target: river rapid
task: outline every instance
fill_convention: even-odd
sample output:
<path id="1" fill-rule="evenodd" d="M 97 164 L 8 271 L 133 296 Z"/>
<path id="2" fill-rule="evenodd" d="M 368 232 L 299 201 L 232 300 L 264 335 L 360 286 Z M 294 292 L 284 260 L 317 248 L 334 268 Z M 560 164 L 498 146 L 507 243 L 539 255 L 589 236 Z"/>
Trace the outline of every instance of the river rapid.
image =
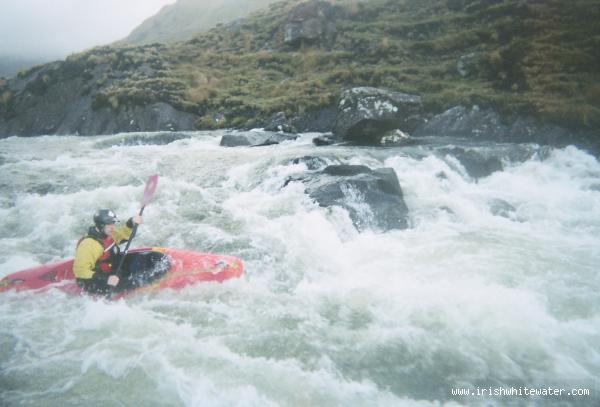
<path id="1" fill-rule="evenodd" d="M 33 266 L 72 257 L 76 242 L 86 231 L 96 208 L 112 208 L 123 221 L 138 212 L 145 181 L 151 174 L 160 174 L 156 196 L 147 208 L 133 247 L 161 246 L 233 255 L 244 260 L 246 274 L 240 280 L 196 285 L 179 292 L 167 291 L 110 302 L 84 296 L 70 297 L 58 290 L 0 294 L 0 406 L 414 406 L 529 405 L 600 406 L 600 162 L 576 147 L 556 149 L 534 145 L 469 144 L 462 140 L 432 139 L 423 146 L 387 148 L 312 145 L 313 133 L 272 147 L 219 147 L 221 132 L 190 132 L 189 137 L 166 145 L 143 144 L 153 134 L 137 134 L 140 144 L 128 142 L 130 135 L 88 137 L 58 136 L 0 139 L 0 277 Z M 357 232 L 347 212 L 339 207 L 323 208 L 311 200 L 300 181 L 282 188 L 288 178 L 308 171 L 305 163 L 292 164 L 294 157 L 319 156 L 330 162 L 394 168 L 410 212 L 410 228 L 403 230 Z M 458 161 L 433 151 L 443 145 L 458 145 L 501 156 L 505 168 L 479 180 L 472 179 Z M 589 389 L 590 395 L 476 395 L 508 387 Z M 455 388 L 473 390 L 475 395 L 452 395 Z M 506 210 L 491 210 L 500 201 Z"/>

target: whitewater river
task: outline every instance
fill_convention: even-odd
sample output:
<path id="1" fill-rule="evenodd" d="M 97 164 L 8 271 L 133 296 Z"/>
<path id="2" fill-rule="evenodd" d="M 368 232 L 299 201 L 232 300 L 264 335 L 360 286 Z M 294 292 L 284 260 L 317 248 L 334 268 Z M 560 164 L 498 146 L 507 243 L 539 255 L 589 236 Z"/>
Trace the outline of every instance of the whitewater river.
<path id="1" fill-rule="evenodd" d="M 148 175 L 161 175 L 154 201 L 148 206 L 134 246 L 162 246 L 234 255 L 244 260 L 246 276 L 223 284 L 210 283 L 112 302 L 69 296 L 57 290 L 42 293 L 8 292 L 0 295 L 0 406 L 485 406 L 600 406 L 600 162 L 574 146 L 562 149 L 488 144 L 470 147 L 502 157 L 505 169 L 477 181 L 470 178 L 458 161 L 433 151 L 448 141 L 431 139 L 428 145 L 402 148 L 313 147 L 310 134 L 280 145 L 256 148 L 219 148 L 221 132 L 200 132 L 166 145 L 134 145 L 129 136 L 8 138 L 0 141 L 0 277 L 25 268 L 72 257 L 77 239 L 86 232 L 96 208 L 113 208 L 123 220 L 136 213 Z M 345 209 L 320 207 L 305 194 L 301 182 L 282 187 L 288 177 L 308 171 L 305 164 L 290 161 L 308 155 L 323 157 L 329 162 L 394 168 L 410 212 L 410 229 L 382 232 L 367 230 L 358 234 Z M 550 388 L 567 390 L 561 396 L 525 395 L 524 389 Z M 476 395 L 511 387 L 521 390 L 522 396 Z M 473 390 L 474 395 L 452 395 L 456 388 Z M 589 395 L 568 395 L 574 389 L 588 389 Z M 136 140 L 151 139 L 153 134 L 138 134 Z M 499 201 L 505 210 L 491 210 Z"/>

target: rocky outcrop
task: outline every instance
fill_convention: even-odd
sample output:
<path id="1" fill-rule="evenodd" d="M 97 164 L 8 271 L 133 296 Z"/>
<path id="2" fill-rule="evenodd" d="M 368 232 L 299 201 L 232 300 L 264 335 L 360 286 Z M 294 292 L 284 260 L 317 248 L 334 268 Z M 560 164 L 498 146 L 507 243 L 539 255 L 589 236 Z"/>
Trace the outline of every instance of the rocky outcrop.
<path id="1" fill-rule="evenodd" d="M 330 3 L 323 1 L 310 1 L 298 5 L 289 13 L 288 18 L 283 27 L 283 33 L 284 43 L 291 47 L 295 48 L 305 45 L 311 45 L 316 44 L 325 45 L 331 43 L 335 37 L 336 30 L 335 17 L 335 9 Z"/>
<path id="2" fill-rule="evenodd" d="M 373 145 L 380 145 L 382 137 L 388 132 L 397 129 L 404 132 L 411 132 L 420 123 L 423 110 L 423 105 L 420 97 L 418 96 L 369 87 L 359 87 L 347 90 L 343 92 L 338 104 L 338 113 L 333 128 L 333 133 L 337 136 L 360 144 Z"/>
<path id="3" fill-rule="evenodd" d="M 373 170 L 366 166 L 348 165 L 331 165 L 322 170 L 287 181 L 302 181 L 306 186 L 306 192 L 322 207 L 338 206 L 347 210 L 354 225 L 360 231 L 371 229 L 379 231 L 386 231 L 394 229 L 404 229 L 408 227 L 408 211 L 398 179 L 393 169 L 387 168 Z"/>
<path id="4" fill-rule="evenodd" d="M 71 56 L 67 60 L 55 62 L 34 68 L 21 74 L 1 85 L 0 95 L 4 95 L 0 101 L 0 137 L 13 135 L 28 136 L 51 134 L 71 134 L 88 135 L 111 134 L 122 132 L 194 130 L 198 116 L 174 107 L 181 94 L 181 84 L 166 77 L 167 62 L 162 54 L 163 47 L 158 45 L 153 47 L 117 49 L 102 46 L 87 53 Z"/>
<path id="5" fill-rule="evenodd" d="M 413 135 L 418 136 L 428 135 L 462 137 L 479 140 L 488 140 L 502 142 L 535 142 L 553 145 L 567 144 L 578 139 L 577 131 L 570 130 L 550 123 L 544 123 L 532 117 L 502 115 L 493 109 L 484 109 L 475 105 L 470 108 L 459 106 L 454 107 L 436 116 L 416 129 Z"/>
<path id="6" fill-rule="evenodd" d="M 265 131 L 254 131 L 242 131 L 225 134 L 221 139 L 220 146 L 230 147 L 247 146 L 254 147 L 278 144 L 284 141 L 294 140 L 299 137 L 296 135 Z"/>

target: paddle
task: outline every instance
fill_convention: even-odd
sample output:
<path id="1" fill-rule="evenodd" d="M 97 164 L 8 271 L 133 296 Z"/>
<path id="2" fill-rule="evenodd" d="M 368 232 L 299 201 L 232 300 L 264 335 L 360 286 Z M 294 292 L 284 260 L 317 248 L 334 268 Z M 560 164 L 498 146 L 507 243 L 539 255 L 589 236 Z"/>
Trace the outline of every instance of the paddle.
<path id="1" fill-rule="evenodd" d="M 145 208 L 149 203 L 156 189 L 158 180 L 158 175 L 152 175 L 146 183 L 144 193 L 141 204 L 141 208 L 139 214 L 141 216 Z M 134 223 L 131 235 L 130 235 L 123 253 L 122 254 L 117 268 L 115 274 L 120 280 L 121 277 L 121 270 L 126 256 L 129 250 L 132 241 L 136 234 L 139 225 L 136 223 Z M 116 287 L 113 287 L 111 291 L 114 292 Z"/>

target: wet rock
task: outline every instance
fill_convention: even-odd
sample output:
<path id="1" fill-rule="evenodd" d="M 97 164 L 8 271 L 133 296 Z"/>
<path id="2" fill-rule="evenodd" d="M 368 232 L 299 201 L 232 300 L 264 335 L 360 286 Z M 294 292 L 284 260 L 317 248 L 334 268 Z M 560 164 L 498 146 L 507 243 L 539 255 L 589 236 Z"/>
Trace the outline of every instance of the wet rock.
<path id="1" fill-rule="evenodd" d="M 399 129 L 395 129 L 384 133 L 380 139 L 380 144 L 383 146 L 397 146 L 410 145 L 415 144 L 416 140 L 412 138 L 406 133 Z"/>
<path id="2" fill-rule="evenodd" d="M 338 106 L 338 114 L 332 131 L 336 136 L 362 144 L 373 145 L 381 145 L 381 139 L 387 132 L 398 129 L 405 131 L 412 131 L 420 122 L 423 109 L 421 98 L 417 96 L 370 87 L 360 87 L 347 90 L 342 93 Z"/>
<path id="3" fill-rule="evenodd" d="M 511 115 L 502 115 L 492 109 L 482 109 L 476 105 L 470 108 L 459 106 L 454 107 L 434 117 L 427 122 L 418 126 L 412 135 L 416 137 L 425 136 L 441 136 L 462 137 L 474 140 L 521 143 L 535 143 L 563 147 L 570 144 L 574 144 L 582 147 L 594 154 L 598 154 L 600 147 L 597 135 L 595 131 L 569 129 L 531 117 Z"/>
<path id="4" fill-rule="evenodd" d="M 396 175 L 393 169 L 387 168 L 373 170 L 366 166 L 350 165 L 331 165 L 320 171 L 294 180 L 305 182 L 307 193 L 321 206 L 325 207 L 338 206 L 347 210 L 354 225 L 360 231 L 372 229 L 382 232 L 394 229 L 404 229 L 408 227 L 408 209 L 403 198 L 403 193 Z"/>
<path id="5" fill-rule="evenodd" d="M 471 178 L 478 179 L 486 177 L 497 171 L 503 171 L 503 166 L 502 161 L 496 156 L 488 155 L 481 151 L 463 149 L 465 148 L 456 147 L 448 149 L 441 149 L 440 152 L 445 155 L 449 155 L 457 159 Z"/>
<path id="6" fill-rule="evenodd" d="M 174 132 L 161 132 L 163 133 L 149 134 L 127 134 L 122 136 L 110 138 L 109 140 L 105 140 L 96 144 L 95 147 L 100 148 L 105 148 L 113 146 L 123 146 L 146 145 L 166 145 L 179 140 L 190 138 L 191 136 L 184 133 Z"/>
<path id="7" fill-rule="evenodd" d="M 306 156 L 302 157 L 296 158 L 292 160 L 292 163 L 296 165 L 301 163 L 305 164 L 308 170 L 317 170 L 326 167 L 328 163 L 326 160 L 320 157 L 310 156 Z"/>
<path id="8" fill-rule="evenodd" d="M 220 146 L 230 147 L 245 146 L 257 147 L 260 146 L 266 146 L 280 143 L 285 141 L 298 139 L 298 135 L 292 135 L 280 133 L 264 131 L 249 131 L 247 132 L 240 132 L 230 133 L 223 136 L 220 143 Z"/>
<path id="9" fill-rule="evenodd" d="M 332 145 L 340 142 L 343 141 L 339 139 L 332 135 L 321 135 L 323 136 L 314 137 L 312 141 L 314 145 L 319 146 L 323 146 Z"/>

